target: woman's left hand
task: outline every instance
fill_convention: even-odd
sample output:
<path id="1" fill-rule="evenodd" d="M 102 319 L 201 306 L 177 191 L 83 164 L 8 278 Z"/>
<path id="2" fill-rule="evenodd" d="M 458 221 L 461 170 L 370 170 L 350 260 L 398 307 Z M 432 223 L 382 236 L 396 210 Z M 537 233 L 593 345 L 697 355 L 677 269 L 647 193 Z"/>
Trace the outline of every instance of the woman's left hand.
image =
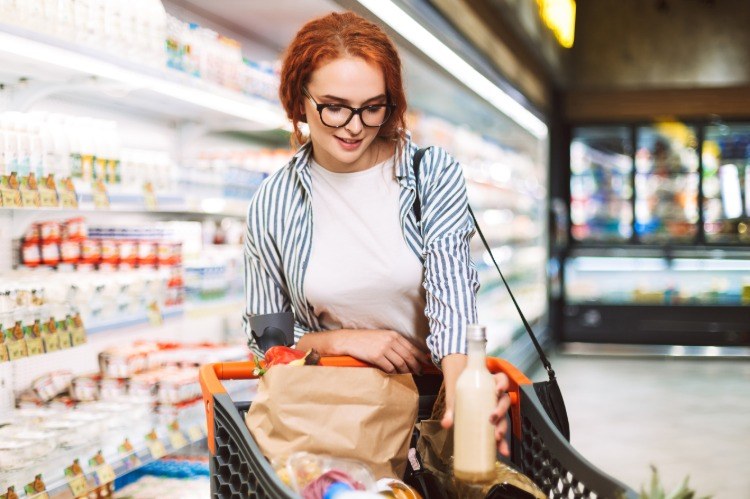
<path id="1" fill-rule="evenodd" d="M 495 389 L 497 397 L 497 403 L 495 409 L 490 416 L 490 421 L 495 427 L 495 439 L 498 451 L 505 456 L 510 456 L 509 447 L 505 437 L 508 429 L 507 415 L 510 405 L 510 399 L 507 393 L 509 386 L 508 377 L 503 373 L 493 374 L 495 381 Z M 441 423 L 442 427 L 447 429 L 453 426 L 453 419 L 456 381 L 466 364 L 466 355 L 452 354 L 443 358 L 441 366 L 443 371 L 446 391 L 446 409 Z"/>

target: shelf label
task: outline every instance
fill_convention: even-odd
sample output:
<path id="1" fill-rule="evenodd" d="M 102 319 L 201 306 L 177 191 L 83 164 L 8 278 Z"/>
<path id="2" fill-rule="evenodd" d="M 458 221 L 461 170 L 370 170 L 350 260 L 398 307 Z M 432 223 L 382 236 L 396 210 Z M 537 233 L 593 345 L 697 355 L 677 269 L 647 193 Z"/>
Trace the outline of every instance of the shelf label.
<path id="1" fill-rule="evenodd" d="M 76 498 L 81 497 L 85 497 L 88 491 L 88 483 L 82 468 L 80 464 L 79 459 L 75 459 L 70 467 L 65 468 L 64 473 L 71 491 Z"/>
<path id="2" fill-rule="evenodd" d="M 24 491 L 27 497 L 27 498 L 40 499 L 48 499 L 49 497 L 46 491 L 46 486 L 43 480 L 41 474 L 37 474 L 34 481 L 24 486 Z"/>
<path id="3" fill-rule="evenodd" d="M 202 430 L 198 425 L 193 425 L 195 426 L 191 426 L 188 430 L 188 435 L 192 443 L 199 441 L 204 437 L 204 434 Z"/>
<path id="4" fill-rule="evenodd" d="M 170 430 L 169 433 L 169 438 L 171 446 L 175 450 L 180 449 L 187 446 L 189 443 L 182 432 L 178 430 Z"/>
<path id="5" fill-rule="evenodd" d="M 167 452 L 164 444 L 158 437 L 155 430 L 154 430 L 145 436 L 146 444 L 153 459 L 159 459 L 165 456 Z"/>
<path id="6" fill-rule="evenodd" d="M 37 180 L 33 173 L 26 177 L 22 177 L 21 180 L 19 189 L 21 197 L 21 205 L 24 207 L 29 207 L 36 208 L 41 206 Z"/>
<path id="7" fill-rule="evenodd" d="M 107 463 L 101 451 L 98 451 L 96 455 L 89 460 L 89 466 L 93 469 L 97 486 L 101 486 L 113 482 L 116 478 L 116 474 L 112 466 Z"/>
<path id="8" fill-rule="evenodd" d="M 55 320 L 51 318 L 43 326 L 42 337 L 44 344 L 44 348 L 46 352 L 54 352 L 60 350 L 60 335 L 58 334 L 57 323 Z"/>
<path id="9" fill-rule="evenodd" d="M 157 209 L 157 198 L 152 182 L 145 182 L 143 188 L 145 206 L 147 210 L 152 210 L 152 211 Z"/>
<path id="10" fill-rule="evenodd" d="M 10 361 L 16 360 L 20 358 L 27 357 L 27 351 L 26 344 L 25 340 L 14 340 L 7 343 L 7 348 L 8 356 Z"/>
<path id="11" fill-rule="evenodd" d="M 20 187 L 18 179 L 15 173 L 10 174 L 12 175 L 3 175 L 0 179 L 0 200 L 3 207 L 13 208 L 22 206 L 19 188 Z"/>
<path id="12" fill-rule="evenodd" d="M 40 204 L 43 207 L 57 207 L 59 202 L 56 184 L 55 183 L 54 175 L 50 175 L 43 178 L 39 184 Z"/>
<path id="13" fill-rule="evenodd" d="M 86 335 L 85 331 L 80 314 L 76 314 L 75 316 L 67 318 L 67 328 L 70 333 L 71 340 L 72 346 L 77 346 L 86 343 Z"/>
<path id="14" fill-rule="evenodd" d="M 158 302 L 153 302 L 147 306 L 147 314 L 149 322 L 152 326 L 159 326 L 163 324 L 163 315 L 159 306 Z"/>
<path id="15" fill-rule="evenodd" d="M 59 187 L 60 185 L 59 194 L 60 198 L 60 202 L 63 208 L 74 209 L 78 208 L 78 197 L 75 188 L 74 184 L 70 178 L 65 178 L 60 181 Z"/>
<path id="16" fill-rule="evenodd" d="M 27 352 L 28 356 L 40 355 L 44 353 L 44 346 L 42 338 L 27 338 L 26 341 L 27 348 Z"/>
<path id="17" fill-rule="evenodd" d="M 110 206 L 110 200 L 108 195 L 106 186 L 103 181 L 99 180 L 92 183 L 92 192 L 94 204 L 95 208 L 100 209 L 108 209 Z"/>

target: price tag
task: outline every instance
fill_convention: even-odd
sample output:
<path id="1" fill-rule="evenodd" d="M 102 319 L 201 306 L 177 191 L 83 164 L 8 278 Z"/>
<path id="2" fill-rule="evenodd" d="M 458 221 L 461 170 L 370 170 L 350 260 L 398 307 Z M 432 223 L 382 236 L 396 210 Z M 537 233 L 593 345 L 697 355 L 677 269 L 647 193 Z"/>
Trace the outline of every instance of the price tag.
<path id="1" fill-rule="evenodd" d="M 100 486 L 112 482 L 116 479 L 116 474 L 112 466 L 108 464 L 106 464 L 96 469 L 95 473 L 96 483 Z"/>
<path id="2" fill-rule="evenodd" d="M 153 302 L 147 306 L 147 314 L 149 321 L 152 326 L 160 326 L 163 322 L 163 315 L 159 306 L 158 302 Z"/>
<path id="3" fill-rule="evenodd" d="M 58 198 L 57 189 L 55 183 L 54 175 L 50 175 L 42 178 L 39 184 L 40 205 L 43 207 L 58 207 Z"/>
<path id="4" fill-rule="evenodd" d="M 2 202 L 2 206 L 7 207 L 20 207 L 22 206 L 18 180 L 15 173 L 0 177 L 0 199 Z"/>
<path id="5" fill-rule="evenodd" d="M 190 444 L 181 431 L 170 431 L 169 436 L 170 444 L 174 450 L 180 449 Z"/>
<path id="6" fill-rule="evenodd" d="M 165 445 L 159 440 L 151 441 L 147 443 L 148 448 L 151 455 L 153 459 L 159 459 L 165 456 L 167 453 Z"/>
<path id="7" fill-rule="evenodd" d="M 72 347 L 72 341 L 70 332 L 66 329 L 63 329 L 58 333 L 60 349 L 68 349 Z"/>
<path id="8" fill-rule="evenodd" d="M 147 181 L 144 185 L 143 190 L 146 210 L 157 210 L 157 197 L 152 183 Z"/>
<path id="9" fill-rule="evenodd" d="M 86 334 L 84 328 L 76 328 L 72 331 L 71 335 L 71 340 L 72 346 L 78 346 L 86 343 Z"/>
<path id="10" fill-rule="evenodd" d="M 40 206 L 40 198 L 37 180 L 34 174 L 31 174 L 26 177 L 21 178 L 19 190 L 21 197 L 21 205 L 24 207 L 30 207 L 35 208 Z"/>
<path id="11" fill-rule="evenodd" d="M 56 333 L 44 333 L 43 336 L 44 348 L 46 352 L 52 352 L 59 351 L 61 347 L 60 346 L 60 336 Z"/>
<path id="12" fill-rule="evenodd" d="M 155 430 L 153 430 L 145 436 L 146 444 L 153 459 L 159 459 L 167 454 L 166 448 L 163 443 L 158 437 Z"/>
<path id="13" fill-rule="evenodd" d="M 204 437 L 204 434 L 201 428 L 197 425 L 193 426 L 188 429 L 188 435 L 191 441 L 192 442 L 196 442 L 200 440 Z"/>
<path id="14" fill-rule="evenodd" d="M 42 338 L 27 338 L 26 341 L 27 348 L 27 352 L 28 356 L 40 355 L 44 353 L 44 346 Z"/>
<path id="15" fill-rule="evenodd" d="M 68 478 L 68 485 L 75 498 L 84 497 L 87 495 L 88 489 L 88 483 L 84 475 L 76 475 L 78 476 Z"/>
<path id="16" fill-rule="evenodd" d="M 110 202 L 106 187 L 106 186 L 101 180 L 93 183 L 92 188 L 92 193 L 93 197 L 94 205 L 97 209 L 108 209 L 110 206 Z"/>
<path id="17" fill-rule="evenodd" d="M 7 350 L 9 358 L 12 361 L 20 358 L 27 357 L 27 351 L 26 344 L 25 340 L 14 340 L 7 343 Z"/>
<path id="18" fill-rule="evenodd" d="M 72 181 L 70 178 L 65 178 L 60 181 L 60 187 L 59 192 L 60 202 L 63 208 L 73 209 L 78 208 L 78 199 L 76 191 Z"/>

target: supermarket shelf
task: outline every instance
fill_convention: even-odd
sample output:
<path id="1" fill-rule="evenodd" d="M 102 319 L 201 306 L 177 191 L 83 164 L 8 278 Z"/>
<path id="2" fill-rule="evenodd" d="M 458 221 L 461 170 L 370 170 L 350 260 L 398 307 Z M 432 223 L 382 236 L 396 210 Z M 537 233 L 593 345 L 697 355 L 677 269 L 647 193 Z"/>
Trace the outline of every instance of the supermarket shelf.
<path id="1" fill-rule="evenodd" d="M 113 193 L 109 194 L 110 206 L 106 208 L 95 207 L 93 203 L 93 196 L 89 193 L 79 193 L 79 208 L 47 207 L 24 207 L 18 208 L 0 207 L 0 211 L 15 212 L 30 212 L 59 213 L 67 215 L 101 213 L 121 213 L 125 214 L 138 213 L 145 213 L 168 216 L 183 217 L 200 217 L 213 216 L 245 219 L 249 200 L 229 199 L 218 198 L 194 199 L 175 194 L 169 195 L 157 195 L 155 209 L 147 209 L 144 196 L 137 194 L 125 194 Z"/>
<path id="2" fill-rule="evenodd" d="M 15 26 L 0 23 L 0 52 L 3 58 L 3 67 L 0 71 L 2 81 L 17 81 L 20 77 L 50 85 L 49 93 L 37 89 L 24 95 L 25 101 L 15 102 L 16 107 L 22 109 L 33 103 L 33 98 L 57 91 L 75 90 L 75 85 L 79 85 L 87 97 L 92 97 L 92 88 L 116 88 L 127 91 L 114 93 L 100 92 L 101 96 L 118 104 L 137 107 L 145 111 L 162 113 L 168 116 L 212 123 L 227 123 L 227 117 L 239 121 L 238 129 L 248 131 L 284 128 L 287 120 L 280 106 L 235 92 L 168 68 L 157 68 L 116 57 L 92 47 L 83 46 L 54 37 Z M 80 82 L 81 76 L 90 77 L 89 81 Z"/>
<path id="3" fill-rule="evenodd" d="M 104 321 L 98 321 L 86 327 L 86 333 L 91 334 L 140 326 L 150 324 L 152 319 L 147 314 L 143 313 L 125 318 L 120 317 L 115 319 Z M 167 319 L 179 317 L 183 316 L 185 312 L 185 307 L 181 305 L 178 306 L 166 307 L 162 311 L 162 319 Z"/>
<path id="4" fill-rule="evenodd" d="M 244 309 L 245 303 L 243 297 L 228 297 L 220 299 L 203 301 L 198 302 L 194 301 L 188 301 L 185 308 L 185 314 L 187 318 L 197 318 L 212 315 L 225 315 L 233 313 L 241 314 Z"/>
<path id="5" fill-rule="evenodd" d="M 185 450 L 194 445 L 202 445 L 205 441 L 205 419 L 192 419 L 187 425 L 180 420 L 180 436 L 175 436 L 169 429 L 167 425 L 159 425 L 155 427 L 159 444 L 164 447 L 154 454 L 144 439 L 136 439 L 134 435 L 128 437 L 131 442 L 138 442 L 130 453 L 118 453 L 111 455 L 104 454 L 106 461 L 112 468 L 116 479 L 162 457 Z M 99 450 L 92 447 L 88 449 L 73 449 L 68 453 L 69 459 L 61 462 L 71 463 L 76 458 L 80 459 L 89 492 L 97 488 L 97 470 L 85 463 L 83 458 L 89 454 L 80 455 L 80 452 L 95 452 Z M 68 482 L 60 469 L 59 475 L 46 482 L 48 495 L 57 499 L 74 498 Z M 30 483 L 37 472 L 30 469 L 25 473 L 14 473 L 15 476 L 27 476 Z M 16 483 L 16 491 L 23 489 L 23 485 Z M 18 497 L 26 497 L 30 499 L 34 497 L 20 493 Z M 160 455 L 163 448 L 164 454 Z"/>

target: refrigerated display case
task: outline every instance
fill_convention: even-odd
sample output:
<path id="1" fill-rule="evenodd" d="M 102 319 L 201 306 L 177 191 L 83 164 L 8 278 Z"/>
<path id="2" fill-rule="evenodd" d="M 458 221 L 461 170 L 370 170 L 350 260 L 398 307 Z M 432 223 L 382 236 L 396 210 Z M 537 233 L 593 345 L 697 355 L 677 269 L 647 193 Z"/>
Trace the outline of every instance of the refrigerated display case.
<path id="1" fill-rule="evenodd" d="M 750 123 L 719 124 L 670 122 L 650 124 L 628 124 L 576 127 L 571 130 L 570 153 L 569 242 L 561 253 L 559 324 L 560 338 L 563 342 L 720 346 L 750 346 L 750 213 L 748 164 L 750 160 Z"/>
<path id="2" fill-rule="evenodd" d="M 750 243 L 750 124 L 708 125 L 705 130 L 702 157 L 703 213 L 705 238 L 708 242 L 725 243 Z"/>

